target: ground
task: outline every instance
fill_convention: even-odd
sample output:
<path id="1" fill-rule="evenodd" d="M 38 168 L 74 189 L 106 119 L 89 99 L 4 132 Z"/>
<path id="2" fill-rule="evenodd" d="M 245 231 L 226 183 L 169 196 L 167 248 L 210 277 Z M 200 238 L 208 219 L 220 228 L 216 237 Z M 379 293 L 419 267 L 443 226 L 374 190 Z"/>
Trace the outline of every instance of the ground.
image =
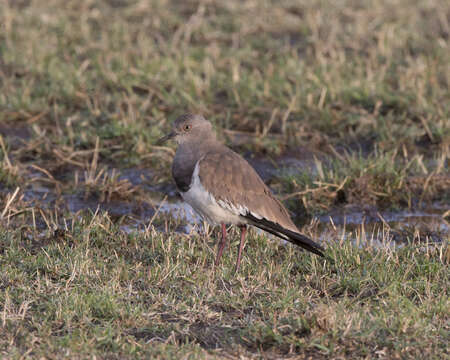
<path id="1" fill-rule="evenodd" d="M 445 0 L 321 1 L 225 1 L 115 0 L 64 2 L 56 0 L 12 0 L 0 2 L 0 351 L 2 358 L 271 358 L 415 358 L 440 359 L 449 357 L 449 253 L 450 178 L 448 165 L 450 138 L 450 63 L 449 59 L 450 7 Z M 327 259 L 321 259 L 251 230 L 240 273 L 233 274 L 238 235 L 231 229 L 232 243 L 219 268 L 213 268 L 216 233 L 202 225 L 180 202 L 169 173 L 175 145 L 155 146 L 156 140 L 170 129 L 173 119 L 187 111 L 203 113 L 212 122 L 222 140 L 245 157 L 288 207 L 301 231 L 326 247 Z"/>

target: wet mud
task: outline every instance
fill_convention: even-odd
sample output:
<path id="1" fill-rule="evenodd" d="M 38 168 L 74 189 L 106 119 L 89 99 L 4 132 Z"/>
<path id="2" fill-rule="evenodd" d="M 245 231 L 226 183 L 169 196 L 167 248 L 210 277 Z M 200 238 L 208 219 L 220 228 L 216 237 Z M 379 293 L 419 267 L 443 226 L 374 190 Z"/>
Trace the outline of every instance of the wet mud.
<path id="1" fill-rule="evenodd" d="M 21 200 L 29 206 L 44 209 L 58 209 L 60 213 L 77 214 L 81 211 L 108 212 L 112 219 L 118 220 L 122 229 L 127 232 L 139 231 L 151 224 L 161 231 L 175 231 L 188 233 L 201 228 L 202 221 L 189 205 L 183 202 L 172 182 L 158 182 L 157 178 L 152 170 L 143 168 L 126 168 L 118 170 L 107 170 L 104 174 L 105 179 L 112 179 L 127 190 L 127 194 L 119 188 L 115 191 L 106 190 L 108 196 L 97 189 L 86 186 L 86 173 L 77 169 L 68 167 L 61 178 L 59 175 L 53 183 L 42 171 L 30 168 L 24 173 L 25 185 L 21 187 L 22 196 Z M 391 241 L 400 242 L 415 240 L 440 243 L 448 239 L 450 231 L 448 221 L 442 216 L 449 210 L 447 205 L 435 203 L 413 209 L 406 209 L 382 211 L 373 206 L 352 204 L 343 205 L 315 218 L 322 228 L 330 225 L 352 231 L 364 225 L 365 230 L 386 237 L 386 230 Z M 269 186 L 276 182 L 277 177 L 297 174 L 301 172 L 316 173 L 316 158 L 321 159 L 324 154 L 312 152 L 300 147 L 298 151 L 286 153 L 273 159 L 248 153 L 243 155 Z M 28 127 L 12 129 L 2 127 L 0 132 L 7 137 L 11 148 L 17 148 L 31 135 Z M 14 189 L 0 182 L 0 193 L 11 193 Z M 176 224 L 175 229 L 167 227 L 168 218 Z"/>

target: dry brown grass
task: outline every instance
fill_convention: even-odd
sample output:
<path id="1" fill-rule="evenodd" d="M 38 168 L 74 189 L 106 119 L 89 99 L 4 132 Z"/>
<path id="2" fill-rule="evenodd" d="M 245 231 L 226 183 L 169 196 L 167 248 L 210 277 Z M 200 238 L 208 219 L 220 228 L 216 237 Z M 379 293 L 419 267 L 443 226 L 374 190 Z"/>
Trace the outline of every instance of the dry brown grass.
<path id="1" fill-rule="evenodd" d="M 449 62 L 450 5 L 445 0 L 321 1 L 217 1 L 113 0 L 65 2 L 58 0 L 8 0 L 0 2 L 0 354 L 6 358 L 68 357 L 127 358 L 233 357 L 254 358 L 442 358 L 448 355 L 448 230 L 449 177 L 448 163 L 450 139 Z M 241 275 L 231 277 L 231 255 L 226 258 L 223 272 L 212 272 L 213 240 L 205 235 L 164 234 L 158 230 L 178 229 L 184 222 L 155 211 L 163 195 L 153 192 L 157 188 L 170 195 L 174 187 L 168 184 L 172 147 L 155 147 L 155 140 L 168 128 L 174 117 L 189 110 L 201 112 L 214 122 L 224 140 L 240 153 L 268 158 L 277 165 L 286 156 L 310 160 L 314 166 L 301 166 L 296 173 L 279 173 L 268 180 L 298 215 L 303 207 L 314 215 L 340 213 L 348 207 L 368 206 L 382 219 L 381 209 L 398 208 L 413 210 L 432 204 L 441 209 L 441 223 L 398 230 L 383 220 L 374 227 L 310 223 L 304 232 L 329 242 L 328 254 L 336 260 L 336 267 L 253 234 L 248 247 Z M 131 216 L 140 225 L 141 233 L 126 234 Z M 389 244 L 396 236 L 408 242 L 394 252 Z M 128 179 L 123 176 L 129 169 L 149 172 Z M 429 244 L 435 237 L 443 243 Z"/>

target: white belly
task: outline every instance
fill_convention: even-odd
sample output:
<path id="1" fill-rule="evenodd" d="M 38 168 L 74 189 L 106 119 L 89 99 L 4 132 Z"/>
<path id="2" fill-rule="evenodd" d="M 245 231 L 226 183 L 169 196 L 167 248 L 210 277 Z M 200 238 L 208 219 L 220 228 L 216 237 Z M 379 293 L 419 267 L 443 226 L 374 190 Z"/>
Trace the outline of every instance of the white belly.
<path id="1" fill-rule="evenodd" d="M 190 189 L 186 192 L 181 192 L 183 199 L 204 219 L 214 226 L 222 223 L 229 224 L 241 224 L 246 222 L 240 215 L 245 215 L 245 210 L 242 206 L 236 207 L 222 201 L 217 201 L 212 194 L 207 191 L 200 182 L 198 164 L 198 162 L 193 173 Z"/>
<path id="2" fill-rule="evenodd" d="M 203 187 L 192 186 L 187 192 L 181 194 L 184 200 L 204 219 L 212 225 L 217 225 L 222 223 L 229 224 L 242 224 L 244 221 L 240 217 L 240 216 L 219 205 L 212 195 L 206 191 Z"/>

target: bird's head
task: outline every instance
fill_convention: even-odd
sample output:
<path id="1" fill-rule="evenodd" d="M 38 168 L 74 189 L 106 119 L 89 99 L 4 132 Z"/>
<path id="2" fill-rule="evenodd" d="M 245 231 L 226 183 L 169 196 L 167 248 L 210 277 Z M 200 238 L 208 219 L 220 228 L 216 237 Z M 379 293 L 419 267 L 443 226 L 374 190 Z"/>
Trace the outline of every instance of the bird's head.
<path id="1" fill-rule="evenodd" d="M 181 144 L 187 142 L 202 142 L 211 138 L 215 138 L 211 123 L 205 119 L 202 115 L 190 114 L 185 114 L 178 117 L 175 121 L 173 125 L 172 131 L 165 136 L 158 140 L 157 144 L 160 145 L 171 139 L 175 140 L 176 144 Z"/>

